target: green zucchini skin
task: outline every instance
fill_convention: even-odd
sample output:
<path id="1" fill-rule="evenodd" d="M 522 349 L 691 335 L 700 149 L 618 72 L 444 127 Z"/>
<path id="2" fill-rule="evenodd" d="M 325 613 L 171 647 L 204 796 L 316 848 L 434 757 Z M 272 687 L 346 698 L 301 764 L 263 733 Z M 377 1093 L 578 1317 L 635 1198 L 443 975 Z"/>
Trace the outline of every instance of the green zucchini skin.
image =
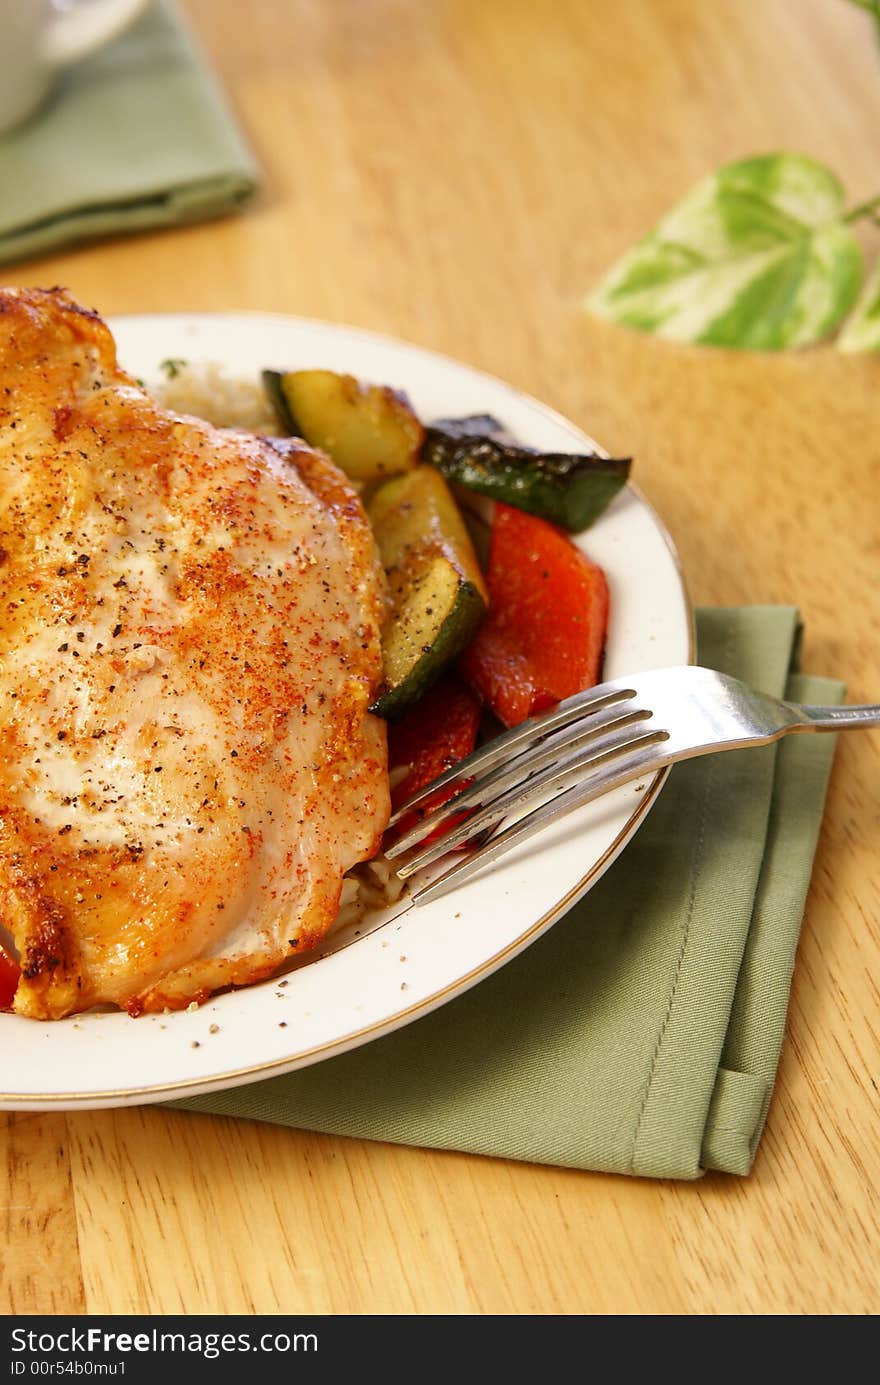
<path id="1" fill-rule="evenodd" d="M 261 373 L 263 385 L 270 403 L 276 414 L 278 424 L 285 436 L 299 436 L 296 422 L 291 413 L 283 387 L 283 372 L 271 369 L 264 369 Z"/>
<path id="2" fill-rule="evenodd" d="M 471 420 L 463 419 L 426 426 L 421 460 L 436 467 L 451 482 L 550 521 L 576 533 L 591 525 L 625 484 L 630 473 L 631 459 L 605 458 L 597 454 L 542 453 L 516 445 L 488 433 L 472 432 Z"/>
<path id="3" fill-rule="evenodd" d="M 454 605 L 433 634 L 433 642 L 424 648 L 421 657 L 414 661 L 408 675 L 402 681 L 391 687 L 386 685 L 369 707 L 370 712 L 389 721 L 397 720 L 417 701 L 465 648 L 475 633 L 486 612 L 486 605 L 482 595 L 471 582 L 462 581 Z"/>
<path id="4" fill-rule="evenodd" d="M 488 607 L 488 592 L 470 538 L 445 478 L 434 468 L 421 466 L 386 480 L 367 501 L 367 511 L 389 586 L 390 610 L 382 634 L 384 682 L 369 710 L 389 720 L 398 719 L 468 645 Z"/>
<path id="5" fill-rule="evenodd" d="M 351 375 L 323 369 L 305 369 L 287 372 L 263 371 L 263 383 L 282 429 L 326 453 L 352 480 L 363 486 L 371 486 L 387 478 L 416 468 L 424 430 L 405 395 L 388 387 L 363 382 Z"/>

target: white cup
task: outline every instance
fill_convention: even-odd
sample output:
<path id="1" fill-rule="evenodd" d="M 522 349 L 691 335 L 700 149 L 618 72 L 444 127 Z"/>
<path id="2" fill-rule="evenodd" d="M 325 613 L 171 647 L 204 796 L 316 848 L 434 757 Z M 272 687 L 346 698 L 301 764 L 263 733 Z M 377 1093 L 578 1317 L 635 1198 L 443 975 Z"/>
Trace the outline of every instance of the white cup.
<path id="1" fill-rule="evenodd" d="M 0 82 L 0 133 L 20 123 L 38 109 L 50 92 L 61 70 L 85 57 L 116 37 L 135 20 L 150 0 L 89 0 L 81 4 L 48 0 L 0 0 L 0 54 L 2 58 L 2 78 Z"/>

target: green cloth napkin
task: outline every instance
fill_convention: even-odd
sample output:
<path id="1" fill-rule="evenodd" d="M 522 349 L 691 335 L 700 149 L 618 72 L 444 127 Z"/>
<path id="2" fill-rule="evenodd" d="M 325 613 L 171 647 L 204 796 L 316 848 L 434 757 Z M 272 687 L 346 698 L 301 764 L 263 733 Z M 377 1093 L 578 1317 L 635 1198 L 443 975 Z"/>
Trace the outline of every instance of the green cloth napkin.
<path id="1" fill-rule="evenodd" d="M 49 104 L 22 126 L 0 137 L 0 262 L 26 258 L 90 238 L 192 221 L 234 210 L 256 189 L 256 166 L 228 110 L 218 86 L 174 10 L 164 1 L 153 6 L 130 31 L 95 55 L 67 71 Z"/>
<path id="2" fill-rule="evenodd" d="M 342 1134 L 592 1169 L 667 1178 L 695 1178 L 708 1168 L 748 1174 L 766 1117 L 782 1043 L 792 970 L 834 745 L 832 735 L 803 735 L 769 747 L 704 757 L 676 766 L 638 833 L 615 864 L 567 915 L 522 955 L 460 998 L 389 1036 L 290 1075 L 179 1102 L 175 1106 Z M 800 633 L 796 609 L 784 607 L 700 610 L 697 614 L 698 660 L 773 694 L 821 704 L 842 701 L 842 684 L 790 672 Z"/>

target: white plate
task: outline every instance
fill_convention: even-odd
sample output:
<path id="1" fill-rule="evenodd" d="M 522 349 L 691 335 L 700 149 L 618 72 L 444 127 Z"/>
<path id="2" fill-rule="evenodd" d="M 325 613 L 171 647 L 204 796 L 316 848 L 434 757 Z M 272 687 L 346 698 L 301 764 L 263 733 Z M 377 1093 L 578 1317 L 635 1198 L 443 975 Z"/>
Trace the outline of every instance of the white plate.
<path id="1" fill-rule="evenodd" d="M 371 921 L 371 931 L 336 941 L 335 950 L 292 972 L 284 985 L 268 982 L 214 998 L 198 1010 L 132 1019 L 121 1013 L 91 1014 L 49 1024 L 0 1014 L 0 1050 L 5 1054 L 0 1108 L 32 1110 L 123 1105 L 206 1092 L 276 1075 L 343 1052 L 416 1019 L 480 981 L 531 943 L 596 881 L 637 830 L 664 779 L 660 775 L 640 792 L 630 786 L 570 816 L 469 883 L 435 903 Z M 168 357 L 218 362 L 231 371 L 255 379 L 261 367 L 332 367 L 405 389 L 422 418 L 491 412 L 525 443 L 551 450 L 585 450 L 594 443 L 564 418 L 493 378 L 438 355 L 347 327 L 269 315 L 207 314 L 130 317 L 113 321 L 121 365 L 148 382 L 157 379 L 159 362 Z M 627 487 L 583 539 L 584 549 L 606 569 L 612 593 L 605 677 L 691 661 L 692 619 L 672 543 L 653 512 L 634 489 Z"/>

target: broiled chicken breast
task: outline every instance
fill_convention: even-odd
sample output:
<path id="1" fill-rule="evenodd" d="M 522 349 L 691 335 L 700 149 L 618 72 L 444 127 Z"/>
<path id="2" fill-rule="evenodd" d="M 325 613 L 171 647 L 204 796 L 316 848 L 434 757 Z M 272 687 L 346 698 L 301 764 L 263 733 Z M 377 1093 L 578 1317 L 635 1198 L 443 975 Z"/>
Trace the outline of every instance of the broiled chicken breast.
<path id="1" fill-rule="evenodd" d="M 337 467 L 299 442 L 258 439 L 164 412 L 117 366 L 113 338 L 98 316 L 79 307 L 62 291 L 0 289 L 0 920 L 14 937 L 23 968 L 13 1007 L 19 1014 L 54 1019 L 107 1002 L 136 1014 L 201 1001 L 218 988 L 257 981 L 321 938 L 335 919 L 344 871 L 376 851 L 389 810 L 384 724 L 366 711 L 381 673 L 382 575 L 361 503 Z"/>

